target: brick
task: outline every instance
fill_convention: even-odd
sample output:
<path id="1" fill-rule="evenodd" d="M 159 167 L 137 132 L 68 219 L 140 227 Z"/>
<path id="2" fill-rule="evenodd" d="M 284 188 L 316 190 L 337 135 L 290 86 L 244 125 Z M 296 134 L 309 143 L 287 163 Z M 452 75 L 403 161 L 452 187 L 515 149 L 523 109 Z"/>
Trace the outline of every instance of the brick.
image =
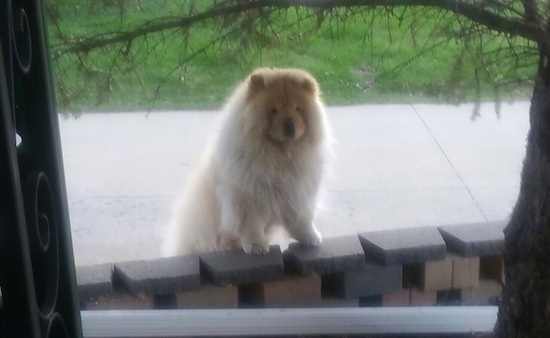
<path id="1" fill-rule="evenodd" d="M 283 255 L 286 270 L 295 271 L 303 275 L 312 274 L 312 273 L 321 274 L 340 272 L 361 268 L 364 264 L 365 260 L 365 255 L 358 236 L 350 236 L 331 238 L 325 239 L 321 245 L 316 247 L 305 246 L 299 243 L 291 243 Z"/>
<path id="2" fill-rule="evenodd" d="M 489 256 L 487 257 L 480 257 L 480 278 L 496 280 L 503 284 L 504 284 L 505 280 L 504 260 L 502 256 Z"/>
<path id="3" fill-rule="evenodd" d="M 435 228 L 427 227 L 425 228 L 416 228 L 387 230 L 363 233 L 359 234 L 360 239 L 365 252 L 386 265 L 397 264 L 418 263 L 427 261 L 440 260 L 444 259 L 446 248 L 445 243 L 439 232 Z"/>
<path id="4" fill-rule="evenodd" d="M 244 307 L 286 308 L 294 308 L 298 307 L 303 308 L 314 307 L 318 307 L 321 302 L 321 280 L 320 276 L 315 274 L 306 276 L 290 275 L 281 280 L 240 286 L 241 304 Z"/>
<path id="5" fill-rule="evenodd" d="M 114 272 L 116 280 L 122 284 L 131 294 L 136 295 L 140 294 L 157 295 L 169 294 L 184 291 L 198 290 L 200 283 L 200 279 L 199 260 L 197 256 L 178 256 L 158 259 L 117 263 L 114 264 Z"/>
<path id="6" fill-rule="evenodd" d="M 441 234 L 450 250 L 461 255 L 466 257 L 483 256 L 493 256 L 502 254 L 504 247 L 504 235 L 503 230 L 506 224 L 503 220 L 498 222 L 463 224 L 444 226 L 439 227 Z"/>
<path id="7" fill-rule="evenodd" d="M 238 308 L 239 302 L 239 296 L 238 287 L 231 285 L 220 287 L 207 283 L 203 283 L 200 289 L 195 291 L 177 293 L 177 294 L 158 295 L 154 297 L 155 309 L 233 309 Z"/>
<path id="8" fill-rule="evenodd" d="M 410 306 L 434 306 L 437 302 L 437 291 L 433 290 L 427 290 L 425 291 L 418 288 L 412 287 L 410 290 Z"/>
<path id="9" fill-rule="evenodd" d="M 220 287 L 210 284 L 203 284 L 199 290 L 195 291 L 176 294 L 176 307 L 182 309 L 226 309 L 237 308 L 239 303 L 239 296 L 238 287 L 232 285 L 228 285 Z"/>
<path id="10" fill-rule="evenodd" d="M 476 286 L 462 289 L 461 299 L 463 305 L 496 305 L 501 294 L 502 290 L 502 284 L 497 281 L 493 280 L 483 280 L 482 278 Z"/>
<path id="11" fill-rule="evenodd" d="M 157 295 L 153 296 L 153 301 L 155 310 L 156 309 L 175 309 L 177 308 L 176 295 L 174 294 L 164 294 L 160 295 Z"/>
<path id="12" fill-rule="evenodd" d="M 324 293 L 346 298 L 353 298 L 384 294 L 398 291 L 402 289 L 402 283 L 403 269 L 401 265 L 396 265 L 384 266 L 367 257 L 365 265 L 360 269 L 353 271 L 322 275 L 322 285 Z"/>
<path id="13" fill-rule="evenodd" d="M 228 284 L 239 285 L 277 280 L 283 277 L 284 273 L 284 265 L 281 251 L 279 246 L 272 245 L 268 254 L 262 255 L 253 255 L 247 254 L 240 250 L 220 252 L 213 252 L 200 255 L 201 273 L 216 286 L 223 286 Z"/>
<path id="14" fill-rule="evenodd" d="M 114 287 L 112 294 L 108 296 L 101 296 L 87 301 L 82 304 L 82 310 L 131 310 L 154 309 L 154 302 L 153 297 L 143 294 L 136 296 L 129 294 L 126 290 L 119 287 Z"/>
<path id="15" fill-rule="evenodd" d="M 437 300 L 436 305 L 453 306 L 457 306 L 461 304 L 461 290 L 459 289 L 453 289 L 449 290 L 443 290 L 437 291 Z"/>
<path id="16" fill-rule="evenodd" d="M 409 264 L 404 267 L 404 282 L 406 286 L 413 286 L 420 287 L 423 291 L 437 290 L 450 289 L 452 284 L 452 259 L 445 259 L 438 261 L 432 261 L 423 263 Z"/>
<path id="17" fill-rule="evenodd" d="M 362 307 L 380 307 L 383 305 L 382 300 L 382 295 L 373 295 L 369 296 L 359 297 L 359 306 Z"/>
<path id="18" fill-rule="evenodd" d="M 410 294 L 409 289 L 403 289 L 401 290 L 396 292 L 383 294 L 382 297 L 382 306 L 386 307 L 390 307 L 409 306 L 410 300 Z"/>
<path id="19" fill-rule="evenodd" d="M 320 303 L 318 307 L 323 308 L 354 308 L 359 307 L 359 298 L 353 298 L 347 299 L 331 296 L 324 296 L 323 294 L 323 296 Z"/>
<path id="20" fill-rule="evenodd" d="M 475 286 L 478 284 L 479 279 L 480 261 L 480 257 L 462 257 L 455 255 L 450 255 L 453 263 L 452 278 L 452 283 L 451 288 L 458 289 Z"/>
<path id="21" fill-rule="evenodd" d="M 110 264 L 103 264 L 77 267 L 76 271 L 78 288 L 80 299 L 82 302 L 102 296 L 106 296 L 111 294 L 113 290 L 112 275 L 113 269 L 113 265 L 109 263 Z"/>

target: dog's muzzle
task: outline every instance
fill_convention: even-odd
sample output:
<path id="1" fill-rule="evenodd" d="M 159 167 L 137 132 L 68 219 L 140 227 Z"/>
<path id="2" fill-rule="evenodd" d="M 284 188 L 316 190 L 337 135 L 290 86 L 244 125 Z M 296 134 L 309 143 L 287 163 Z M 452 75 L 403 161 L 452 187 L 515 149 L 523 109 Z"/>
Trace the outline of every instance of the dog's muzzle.
<path id="1" fill-rule="evenodd" d="M 295 133 L 295 127 L 294 123 L 292 119 L 288 118 L 289 119 L 284 120 L 283 125 L 283 132 L 285 137 L 294 137 Z"/>

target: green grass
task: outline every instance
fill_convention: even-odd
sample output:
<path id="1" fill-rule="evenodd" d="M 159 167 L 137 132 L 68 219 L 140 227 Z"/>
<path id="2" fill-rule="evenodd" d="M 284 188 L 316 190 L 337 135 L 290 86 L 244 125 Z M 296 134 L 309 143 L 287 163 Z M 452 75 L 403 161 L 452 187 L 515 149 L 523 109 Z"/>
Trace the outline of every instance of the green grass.
<path id="1" fill-rule="evenodd" d="M 394 102 L 432 102 L 494 99 L 494 85 L 513 84 L 503 87 L 507 97 L 527 98 L 533 85 L 529 82 L 516 83 L 517 79 L 532 77 L 535 72 L 536 56 L 522 57 L 519 65 L 503 47 L 508 44 L 503 37 L 486 34 L 476 39 L 456 41 L 447 39 L 448 34 L 444 30 L 455 30 L 459 28 L 450 14 L 443 18 L 430 11 L 417 9 L 401 17 L 380 12 L 376 15 L 353 15 L 344 20 L 338 20 L 349 13 L 341 11 L 317 25 L 317 18 L 309 12 L 291 10 L 272 14 L 268 25 L 258 23 L 250 31 L 251 36 L 229 35 L 214 46 L 206 48 L 213 37 L 222 30 L 220 21 L 207 21 L 192 27 L 187 34 L 188 44 L 183 43 L 186 35 L 181 31 L 169 31 L 135 40 L 128 54 L 118 56 L 108 49 L 94 50 L 79 59 L 73 55 L 54 58 L 54 70 L 57 80 L 58 102 L 63 110 L 82 111 L 218 108 L 235 85 L 253 69 L 260 66 L 297 67 L 309 70 L 320 82 L 324 100 L 330 105 Z M 73 0 L 57 0 L 57 27 L 50 20 L 49 26 L 52 55 L 56 56 L 59 40 L 58 26 L 65 36 L 82 36 L 121 29 L 162 15 L 181 16 L 189 8 L 186 1 L 125 1 L 123 13 L 109 1 L 80 5 Z M 516 51 L 530 50 L 527 41 L 514 39 Z M 157 48 L 150 54 L 145 53 L 153 44 Z M 203 50 L 184 64 L 180 62 Z M 200 5 L 207 6 L 208 2 L 199 0 Z"/>

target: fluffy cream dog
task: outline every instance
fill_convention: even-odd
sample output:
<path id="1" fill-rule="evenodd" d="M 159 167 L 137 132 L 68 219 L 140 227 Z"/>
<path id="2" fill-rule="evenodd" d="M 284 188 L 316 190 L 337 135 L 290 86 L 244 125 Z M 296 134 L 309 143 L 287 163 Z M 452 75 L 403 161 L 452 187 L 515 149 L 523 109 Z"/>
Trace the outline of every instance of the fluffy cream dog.
<path id="1" fill-rule="evenodd" d="M 164 248 L 164 254 L 168 256 L 240 248 L 250 254 L 263 254 L 269 252 L 269 234 L 274 225 L 282 225 L 293 238 L 306 245 L 313 246 L 319 245 L 323 238 L 312 223 L 329 150 L 329 131 L 316 80 L 307 72 L 297 69 L 274 69 L 262 68 L 256 70 L 234 91 L 223 110 L 219 131 L 205 152 L 197 168 L 190 178 L 175 217 Z"/>

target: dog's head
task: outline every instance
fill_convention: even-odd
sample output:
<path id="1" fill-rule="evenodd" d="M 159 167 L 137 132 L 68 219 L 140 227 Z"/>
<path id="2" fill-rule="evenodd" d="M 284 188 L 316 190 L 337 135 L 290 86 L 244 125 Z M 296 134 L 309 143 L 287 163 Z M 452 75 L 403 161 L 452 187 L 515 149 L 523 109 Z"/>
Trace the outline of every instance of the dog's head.
<path id="1" fill-rule="evenodd" d="M 278 69 L 260 68 L 251 74 L 247 81 L 247 103 L 252 109 L 248 112 L 255 115 L 253 119 L 257 127 L 261 128 L 263 134 L 268 136 L 272 140 L 278 142 L 297 140 L 308 134 L 310 128 L 314 128 L 314 114 L 318 114 L 317 109 L 319 91 L 317 82 L 309 73 L 298 69 Z"/>

